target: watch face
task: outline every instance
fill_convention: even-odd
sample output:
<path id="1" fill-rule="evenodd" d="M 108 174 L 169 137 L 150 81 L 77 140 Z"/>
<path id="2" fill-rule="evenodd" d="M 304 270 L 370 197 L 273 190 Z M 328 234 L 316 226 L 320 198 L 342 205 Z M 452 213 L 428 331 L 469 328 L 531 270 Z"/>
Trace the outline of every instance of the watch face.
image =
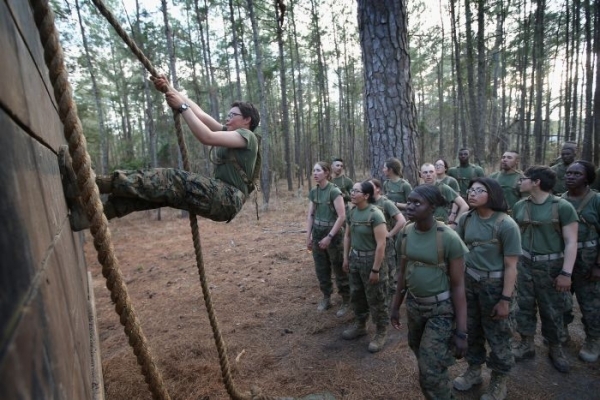
<path id="1" fill-rule="evenodd" d="M 185 111 L 189 109 L 189 105 L 188 105 L 184 103 L 185 104 L 182 104 L 179 108 L 180 112 L 181 112 Z"/>

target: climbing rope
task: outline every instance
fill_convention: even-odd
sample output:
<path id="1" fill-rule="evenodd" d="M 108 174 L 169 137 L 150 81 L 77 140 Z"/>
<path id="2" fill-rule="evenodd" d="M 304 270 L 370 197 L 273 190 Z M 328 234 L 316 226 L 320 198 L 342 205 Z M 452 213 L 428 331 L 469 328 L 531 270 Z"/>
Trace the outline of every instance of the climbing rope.
<path id="1" fill-rule="evenodd" d="M 103 207 L 93 172 L 85 138 L 73 98 L 58 33 L 54 23 L 54 16 L 46 0 L 35 0 L 31 2 L 34 10 L 34 17 L 44 49 L 44 56 L 59 108 L 59 116 L 63 124 L 65 137 L 69 144 L 69 148 L 77 178 L 78 187 L 82 197 L 94 240 L 94 245 L 98 253 L 98 259 L 102 266 L 102 273 L 106 280 L 106 284 L 111 294 L 111 299 L 115 304 L 115 308 L 133 349 L 154 399 L 169 399 L 163 380 L 152 357 L 145 337 L 129 296 L 113 247 L 107 220 L 103 212 Z"/>
<path id="2" fill-rule="evenodd" d="M 72 96 L 72 89 L 69 83 L 62 50 L 60 45 L 52 11 L 45 0 L 33 0 L 34 16 L 44 48 L 44 55 L 59 106 L 59 115 L 64 126 L 64 133 L 69 145 L 69 149 L 77 177 L 78 187 L 81 192 L 99 260 L 103 267 L 102 271 L 121 322 L 132 346 L 147 383 L 155 399 L 169 399 L 164 383 L 149 350 L 147 342 L 128 296 L 126 287 L 115 255 L 107 222 L 103 209 L 87 149 L 86 141 Z M 255 388 L 251 393 L 240 393 L 235 386 L 232 377 L 225 343 L 221 334 L 211 298 L 205 271 L 196 215 L 190 213 L 190 221 L 198 270 L 204 299 L 218 352 L 223 380 L 230 398 L 237 400 L 271 400 L 276 398 L 260 394 Z M 92 0 L 98 9 L 115 29 L 120 36 L 149 72 L 155 77 L 159 76 L 157 71 L 100 0 Z M 174 118 L 178 142 L 185 170 L 191 170 L 186 146 L 178 113 L 174 113 Z"/>

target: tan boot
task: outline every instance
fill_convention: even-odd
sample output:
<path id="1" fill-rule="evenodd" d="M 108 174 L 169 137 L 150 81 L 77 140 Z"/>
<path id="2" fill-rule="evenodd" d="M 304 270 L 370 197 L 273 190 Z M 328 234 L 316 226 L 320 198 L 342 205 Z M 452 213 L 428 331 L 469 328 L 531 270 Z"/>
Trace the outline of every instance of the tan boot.
<path id="1" fill-rule="evenodd" d="M 331 306 L 331 301 L 329 296 L 325 296 L 319 303 L 318 308 L 317 306 L 317 311 L 322 312 L 330 308 Z"/>
<path id="2" fill-rule="evenodd" d="M 568 361 L 565 356 L 563 352 L 562 346 L 559 344 L 550 344 L 549 349 L 549 356 L 552 361 L 554 367 L 560 372 L 565 373 L 569 372 L 570 367 Z"/>
<path id="3" fill-rule="evenodd" d="M 469 365 L 467 370 L 461 375 L 454 379 L 453 385 L 456 390 L 462 391 L 466 391 L 470 389 L 474 386 L 482 384 L 481 369 L 481 365 Z"/>
<path id="4" fill-rule="evenodd" d="M 112 176 L 96 176 L 95 181 L 95 182 L 98 187 L 101 194 L 108 194 L 112 193 L 112 183 L 113 179 Z"/>
<path id="5" fill-rule="evenodd" d="M 343 339 L 348 340 L 353 340 L 358 338 L 367 334 L 366 323 L 366 321 L 362 320 L 364 321 L 358 321 L 350 328 L 343 331 L 342 335 Z"/>
<path id="6" fill-rule="evenodd" d="M 336 315 L 339 319 L 340 318 L 347 314 L 350 309 L 350 306 L 349 299 L 343 299 L 343 301 L 339 309 L 336 313 Z"/>
<path id="7" fill-rule="evenodd" d="M 387 336 L 387 327 L 378 327 L 377 331 L 375 335 L 369 344 L 368 349 L 369 352 L 374 353 L 378 352 L 384 347 L 386 338 Z"/>
<path id="8" fill-rule="evenodd" d="M 535 352 L 534 337 L 532 336 L 528 336 L 522 335 L 522 339 L 515 348 L 512 349 L 512 352 L 515 358 L 515 361 L 520 361 L 526 359 L 532 358 L 535 356 Z"/>
<path id="9" fill-rule="evenodd" d="M 579 358 L 584 361 L 592 363 L 598 360 L 600 353 L 600 338 L 594 338 L 586 337 L 585 343 L 579 353 Z"/>
<path id="10" fill-rule="evenodd" d="M 480 400 L 502 400 L 506 399 L 507 393 L 507 383 L 508 375 L 492 371 L 491 377 L 490 384 L 487 389 L 485 394 L 480 397 Z"/>

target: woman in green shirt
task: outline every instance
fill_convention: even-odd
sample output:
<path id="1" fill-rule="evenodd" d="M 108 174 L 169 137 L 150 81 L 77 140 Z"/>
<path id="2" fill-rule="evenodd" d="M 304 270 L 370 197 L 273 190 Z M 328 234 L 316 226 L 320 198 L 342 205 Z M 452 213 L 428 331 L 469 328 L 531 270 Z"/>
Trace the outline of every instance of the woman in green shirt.
<path id="1" fill-rule="evenodd" d="M 370 314 L 376 328 L 376 333 L 369 345 L 368 350 L 373 353 L 381 350 L 385 342 L 388 324 L 387 280 L 388 281 L 387 265 L 384 261 L 387 231 L 384 216 L 380 209 L 375 205 L 374 187 L 368 180 L 360 183 L 355 183 L 351 192 L 351 202 L 356 206 L 348 212 L 344 241 L 344 255 L 343 268 L 350 276 L 351 302 L 356 320 L 354 325 L 343 332 L 343 339 L 351 340 L 367 334 L 366 322 Z"/>
<path id="2" fill-rule="evenodd" d="M 521 251 L 520 229 L 514 220 L 507 215 L 507 205 L 501 185 L 495 179 L 479 177 L 471 180 L 467 193 L 467 198 L 471 211 L 463 216 L 459 221 L 456 231 L 467 246 L 470 252 L 465 256 L 466 272 L 465 278 L 467 305 L 469 345 L 466 357 L 469 366 L 465 372 L 453 381 L 454 389 L 464 391 L 482 383 L 481 367 L 485 361 L 492 371 L 490 385 L 482 399 L 505 399 L 507 392 L 507 377 L 514 363 L 511 347 L 513 332 L 514 311 L 516 304 L 514 297 L 517 272 L 517 264 Z M 490 349 L 490 353 L 487 357 L 486 341 Z"/>
<path id="3" fill-rule="evenodd" d="M 399 309 L 406 295 L 407 299 L 408 343 L 416 356 L 419 368 L 419 380 L 422 391 L 426 398 L 443 400 L 453 398 L 449 384 L 448 367 L 454 363 L 453 349 L 456 357 L 464 357 L 467 349 L 467 316 L 464 281 L 464 256 L 468 250 L 456 232 L 441 222 L 435 220 L 434 215 L 435 208 L 446 203 L 437 187 L 433 185 L 422 185 L 415 188 L 408 197 L 407 208 L 407 216 L 413 222 L 404 227 L 399 236 L 397 246 L 401 259 L 396 293 L 391 309 L 391 324 L 400 331 Z"/>
<path id="4" fill-rule="evenodd" d="M 389 158 L 384 164 L 382 171 L 386 178 L 383 184 L 384 193 L 389 200 L 393 202 L 396 207 L 401 211 L 404 212 L 406 205 L 406 200 L 412 189 L 411 185 L 407 181 L 402 178 L 402 169 L 400 161 L 396 158 Z"/>

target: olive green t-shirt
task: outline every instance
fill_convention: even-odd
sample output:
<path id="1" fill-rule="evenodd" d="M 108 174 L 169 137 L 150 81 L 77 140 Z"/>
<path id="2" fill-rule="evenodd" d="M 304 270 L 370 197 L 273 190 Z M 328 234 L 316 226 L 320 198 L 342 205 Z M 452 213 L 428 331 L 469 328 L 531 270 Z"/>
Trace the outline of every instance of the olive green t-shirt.
<path id="1" fill-rule="evenodd" d="M 340 189 L 329 181 L 326 186 L 322 189 L 318 185 L 309 191 L 309 200 L 314 203 L 314 220 L 318 220 L 324 222 L 335 222 L 338 217 L 335 209 L 334 202 L 337 197 L 342 195 Z"/>
<path id="2" fill-rule="evenodd" d="M 398 181 L 394 182 L 389 179 L 383 182 L 383 186 L 386 197 L 391 201 L 395 203 L 406 203 L 412 189 L 411 185 L 404 179 L 400 178 Z"/>
<path id="3" fill-rule="evenodd" d="M 596 239 L 599 237 L 598 232 L 600 232 L 600 193 L 594 193 L 594 197 L 588 201 L 583 210 L 578 213 L 579 218 L 578 231 L 578 242 L 584 242 Z M 576 200 L 570 199 L 565 193 L 563 198 L 566 200 L 577 210 L 582 203 L 584 198 Z"/>
<path id="4" fill-rule="evenodd" d="M 392 202 L 384 196 L 382 196 L 377 200 L 375 201 L 374 205 L 380 209 L 384 215 L 388 232 L 392 230 L 396 223 L 395 216 L 401 213 L 400 212 L 399 209 L 395 206 L 393 202 Z"/>
<path id="5" fill-rule="evenodd" d="M 559 196 L 563 193 L 567 191 L 565 183 L 565 176 L 568 165 L 567 167 L 561 159 L 559 162 L 550 168 L 555 171 L 556 175 L 556 179 L 555 184 L 552 190 L 554 194 Z"/>
<path id="6" fill-rule="evenodd" d="M 454 178 L 448 175 L 447 175 L 442 179 L 436 182 L 441 183 L 443 183 L 447 185 L 452 188 L 452 189 L 458 193 L 460 192 L 458 181 Z"/>
<path id="7" fill-rule="evenodd" d="M 439 206 L 435 208 L 434 214 L 434 218 L 444 222 L 448 222 L 448 219 L 452 205 L 457 197 L 459 197 L 459 194 L 447 185 L 443 183 L 435 183 L 442 195 L 446 201 L 447 205 L 445 206 Z"/>
<path id="8" fill-rule="evenodd" d="M 420 232 L 415 229 L 413 224 L 409 224 L 401 230 L 396 243 L 397 254 L 407 258 L 405 277 L 406 287 L 414 296 L 421 297 L 432 296 L 449 290 L 449 278 L 447 272 L 447 268 L 451 261 L 464 256 L 469 251 L 458 235 L 450 227 L 442 227 L 443 257 L 443 263 L 447 266 L 443 269 L 438 266 L 437 223 L 427 232 Z M 406 253 L 401 252 L 404 246 Z M 406 246 L 401 245 L 406 240 Z"/>
<path id="9" fill-rule="evenodd" d="M 467 267 L 487 272 L 492 271 L 500 271 L 504 270 L 504 256 L 519 256 L 522 254 L 521 247 L 521 237 L 519 228 L 516 222 L 510 217 L 504 213 L 496 212 L 490 217 L 486 219 L 482 219 L 476 211 L 472 211 L 463 215 L 460 219 L 457 226 L 456 231 L 463 241 L 469 248 L 470 252 L 465 257 L 465 263 Z M 494 238 L 494 230 L 496 233 L 495 238 L 498 242 L 491 242 Z M 505 218 L 498 222 L 500 216 Z M 482 244 L 473 246 L 474 243 L 480 243 Z"/>
<path id="10" fill-rule="evenodd" d="M 361 210 L 355 207 L 348 212 L 347 221 L 350 231 L 351 244 L 352 249 L 359 251 L 371 251 L 376 249 L 377 245 L 373 231 L 376 226 L 385 223 L 385 218 L 382 212 L 377 206 L 370 204 L 365 209 Z"/>
<path id="11" fill-rule="evenodd" d="M 333 178 L 332 179 L 332 183 L 336 185 L 341 191 L 344 199 L 344 202 L 347 204 L 350 200 L 350 192 L 352 189 L 354 184 L 352 180 L 344 175 L 343 175 Z"/>
<path id="12" fill-rule="evenodd" d="M 238 161 L 239 165 L 245 172 L 248 179 L 252 179 L 258 151 L 258 143 L 257 134 L 249 130 L 240 128 L 235 131 L 246 140 L 246 147 L 242 148 L 236 148 L 216 147 L 215 150 L 217 160 L 215 160 L 216 165 L 214 177 L 239 189 L 246 195 L 248 195 L 248 187 L 233 163 L 229 159 L 233 156 Z"/>
<path id="13" fill-rule="evenodd" d="M 450 168 L 447 173 L 458 181 L 460 190 L 460 195 L 466 198 L 467 194 L 467 190 L 469 186 L 470 180 L 476 177 L 484 177 L 485 173 L 481 167 L 470 163 L 467 167 L 458 166 Z"/>
<path id="14" fill-rule="evenodd" d="M 514 219 L 520 227 L 522 232 L 521 237 L 522 249 L 530 253 L 541 254 L 541 255 L 558 253 L 564 251 L 564 244 L 562 233 L 557 231 L 555 225 L 552 221 L 553 217 L 552 209 L 553 205 L 553 199 L 558 199 L 558 223 L 561 228 L 579 220 L 575 208 L 566 200 L 550 195 L 543 203 L 538 205 L 527 199 L 521 200 L 515 204 L 512 215 Z M 536 223 L 532 224 L 525 224 L 526 209 L 529 209 L 529 220 Z"/>
<path id="15" fill-rule="evenodd" d="M 524 196 L 520 193 L 519 184 L 519 178 L 523 177 L 523 174 L 520 172 L 514 171 L 516 172 L 507 173 L 504 171 L 499 171 L 493 173 L 489 175 L 489 178 L 496 180 L 502 188 L 507 204 L 509 210 L 511 210 L 516 202 L 520 200 Z"/>

